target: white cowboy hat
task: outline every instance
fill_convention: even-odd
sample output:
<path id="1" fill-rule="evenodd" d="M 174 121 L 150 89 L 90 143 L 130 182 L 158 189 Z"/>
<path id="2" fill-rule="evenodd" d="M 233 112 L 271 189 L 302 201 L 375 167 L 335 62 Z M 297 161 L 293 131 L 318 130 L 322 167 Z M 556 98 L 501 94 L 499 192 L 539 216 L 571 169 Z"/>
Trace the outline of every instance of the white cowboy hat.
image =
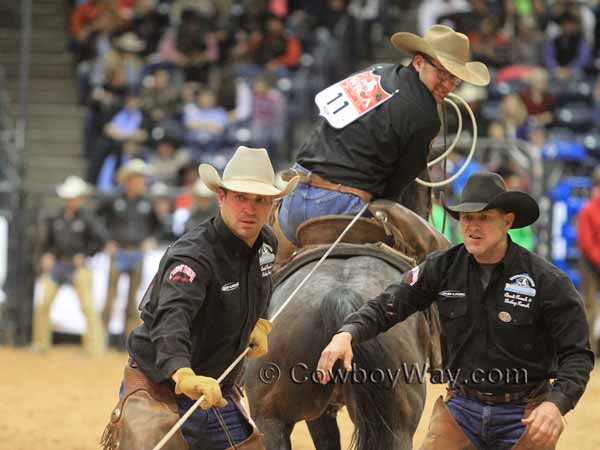
<path id="1" fill-rule="evenodd" d="M 192 189 L 192 193 L 196 196 L 201 197 L 211 198 L 215 196 L 215 193 L 209 189 L 208 188 L 204 182 L 200 179 L 198 179 L 194 184 Z"/>
<path id="2" fill-rule="evenodd" d="M 283 197 L 295 189 L 299 181 L 299 177 L 292 178 L 282 190 L 275 186 L 275 178 L 274 171 L 267 152 L 264 148 L 257 149 L 240 146 L 225 167 L 222 180 L 215 168 L 208 164 L 200 164 L 199 169 L 200 176 L 210 191 L 217 192 L 219 188 L 275 198 Z"/>
<path id="3" fill-rule="evenodd" d="M 487 86 L 490 81 L 490 76 L 486 65 L 480 62 L 469 61 L 470 55 L 470 49 L 468 37 L 444 25 L 433 25 L 428 29 L 423 38 L 417 35 L 406 32 L 399 32 L 392 35 L 391 42 L 399 50 L 409 54 L 422 53 L 438 60 L 448 72 L 462 80 L 478 86 Z"/>
<path id="4" fill-rule="evenodd" d="M 150 168 L 143 160 L 139 159 L 132 159 L 120 168 L 117 172 L 116 176 L 116 180 L 119 184 L 123 184 L 128 178 L 134 175 L 141 175 L 146 176 L 150 175 Z"/>
<path id="5" fill-rule="evenodd" d="M 70 175 L 65 180 L 62 184 L 56 186 L 56 191 L 59 197 L 66 199 L 70 199 L 79 197 L 90 194 L 93 190 L 91 186 L 78 176 Z"/>
<path id="6" fill-rule="evenodd" d="M 127 32 L 122 35 L 116 39 L 115 44 L 117 48 L 127 52 L 136 53 L 140 52 L 144 50 L 146 46 L 144 42 L 133 32 Z"/>

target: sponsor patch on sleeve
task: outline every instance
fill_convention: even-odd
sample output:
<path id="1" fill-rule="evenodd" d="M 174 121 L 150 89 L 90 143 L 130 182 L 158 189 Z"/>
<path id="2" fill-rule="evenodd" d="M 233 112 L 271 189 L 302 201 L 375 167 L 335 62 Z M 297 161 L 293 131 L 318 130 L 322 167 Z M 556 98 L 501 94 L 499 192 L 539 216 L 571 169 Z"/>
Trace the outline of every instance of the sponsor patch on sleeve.
<path id="1" fill-rule="evenodd" d="M 416 266 L 404 275 L 403 281 L 411 286 L 415 284 L 418 280 L 419 276 L 420 268 L 419 266 Z"/>
<path id="2" fill-rule="evenodd" d="M 183 264 L 179 264 L 172 269 L 169 275 L 169 281 L 180 281 L 189 284 L 193 282 L 196 276 L 195 272 L 192 268 L 187 265 Z"/>

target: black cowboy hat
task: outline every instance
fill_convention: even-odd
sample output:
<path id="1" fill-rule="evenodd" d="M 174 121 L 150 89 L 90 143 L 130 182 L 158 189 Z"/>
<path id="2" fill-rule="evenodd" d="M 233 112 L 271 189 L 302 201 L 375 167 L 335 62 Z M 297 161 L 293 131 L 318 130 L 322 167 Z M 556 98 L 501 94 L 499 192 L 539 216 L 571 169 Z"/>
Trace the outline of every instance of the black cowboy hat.
<path id="1" fill-rule="evenodd" d="M 515 218 L 511 228 L 521 228 L 529 225 L 536 221 L 539 216 L 539 208 L 537 202 L 526 193 L 518 191 L 507 191 L 505 183 L 499 174 L 490 172 L 473 173 L 468 179 L 463 190 L 458 204 L 451 206 L 444 204 L 444 207 L 452 217 L 459 220 L 459 213 L 476 212 L 498 208 L 506 212 L 515 213 Z"/>

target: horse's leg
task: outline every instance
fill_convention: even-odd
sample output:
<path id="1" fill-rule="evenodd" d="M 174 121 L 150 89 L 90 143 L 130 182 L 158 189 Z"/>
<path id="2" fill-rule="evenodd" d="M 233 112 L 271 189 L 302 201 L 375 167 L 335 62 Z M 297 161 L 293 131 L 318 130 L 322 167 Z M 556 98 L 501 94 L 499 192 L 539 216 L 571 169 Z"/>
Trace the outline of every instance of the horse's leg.
<path id="1" fill-rule="evenodd" d="M 336 419 L 337 413 L 337 409 L 331 406 L 321 415 L 321 416 L 314 420 L 306 422 L 316 450 L 341 450 L 340 434 Z"/>
<path id="2" fill-rule="evenodd" d="M 271 417 L 267 418 L 263 417 L 257 417 L 255 420 L 258 428 L 264 435 L 265 450 L 291 450 L 291 434 L 295 423 L 287 423 L 278 418 Z"/>

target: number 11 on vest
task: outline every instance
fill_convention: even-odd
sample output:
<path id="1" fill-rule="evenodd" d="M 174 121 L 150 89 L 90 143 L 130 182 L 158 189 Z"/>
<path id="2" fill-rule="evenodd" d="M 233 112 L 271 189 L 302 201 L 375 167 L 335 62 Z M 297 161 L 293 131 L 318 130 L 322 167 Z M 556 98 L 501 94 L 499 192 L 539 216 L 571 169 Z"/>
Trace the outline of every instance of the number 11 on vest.
<path id="1" fill-rule="evenodd" d="M 351 76 L 319 92 L 315 97 L 315 102 L 319 109 L 319 114 L 325 118 L 333 128 L 340 129 L 351 123 L 360 117 L 388 100 L 397 92 L 387 93 L 380 84 L 381 76 L 369 70 Z"/>

